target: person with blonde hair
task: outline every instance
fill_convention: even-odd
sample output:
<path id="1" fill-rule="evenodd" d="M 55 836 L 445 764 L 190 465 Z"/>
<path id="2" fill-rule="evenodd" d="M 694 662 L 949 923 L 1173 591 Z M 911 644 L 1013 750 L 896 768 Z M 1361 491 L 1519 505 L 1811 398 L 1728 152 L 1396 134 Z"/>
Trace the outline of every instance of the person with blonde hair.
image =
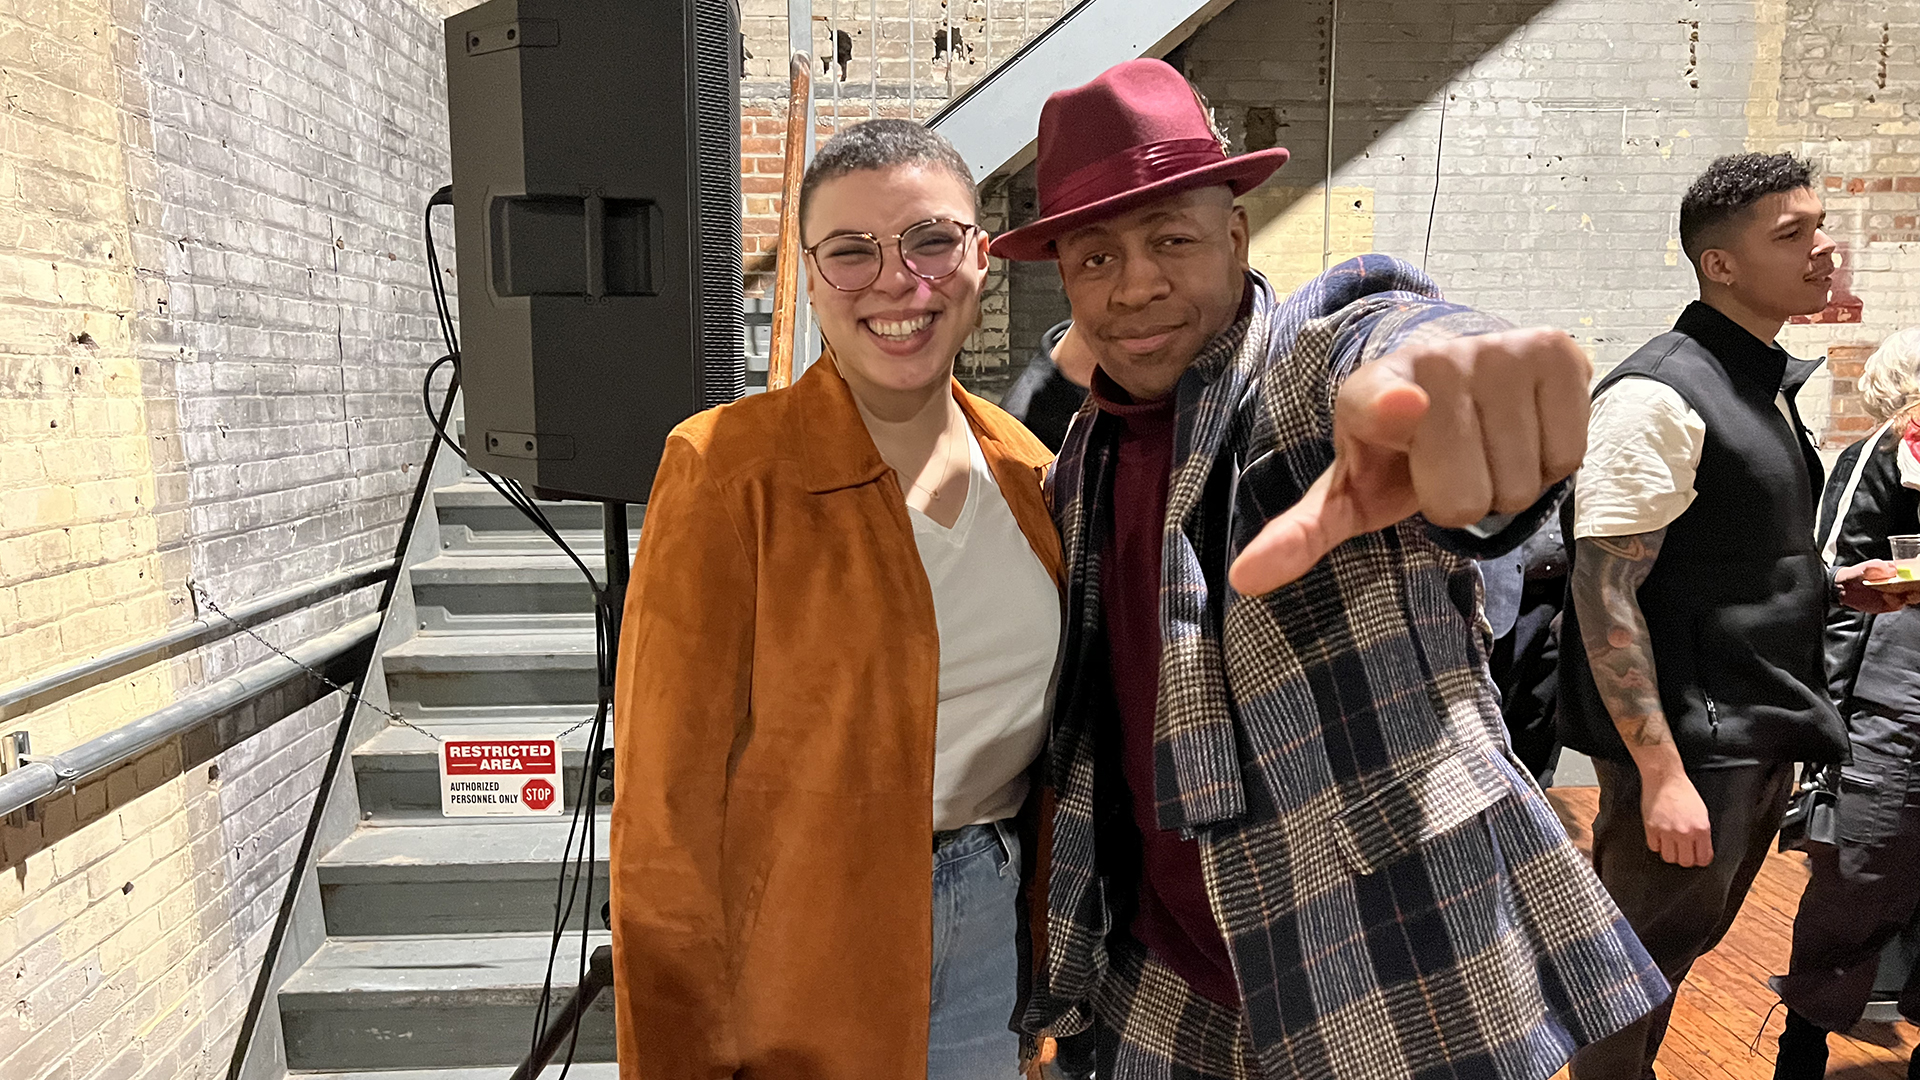
<path id="1" fill-rule="evenodd" d="M 1886 338 L 1865 365 L 1857 386 L 1870 415 L 1879 420 L 1885 421 L 1902 414 L 1911 419 L 1920 413 L 1920 326 L 1897 331 Z"/>
<path id="2" fill-rule="evenodd" d="M 1825 637 L 1830 695 L 1845 719 L 1853 758 L 1840 772 L 1834 842 L 1808 844 L 1811 875 L 1795 919 L 1789 972 L 1771 982 L 1789 1009 L 1776 1060 L 1776 1080 L 1812 1080 L 1825 1074 L 1828 1031 L 1847 1031 L 1860 1019 L 1874 987 L 1882 949 L 1909 925 L 1920 902 L 1920 746 L 1920 608 L 1870 615 L 1836 604 L 1829 608 Z M 1889 536 L 1920 531 L 1920 328 L 1891 335 L 1867 362 L 1857 385 L 1869 412 L 1882 426 L 1841 453 L 1822 501 L 1820 534 L 1826 561 L 1837 566 L 1889 558 Z M 1908 1021 L 1920 1022 L 1920 969 L 1909 973 L 1897 1005 Z M 1909 1064 L 1909 1080 L 1920 1080 L 1920 1055 Z"/>

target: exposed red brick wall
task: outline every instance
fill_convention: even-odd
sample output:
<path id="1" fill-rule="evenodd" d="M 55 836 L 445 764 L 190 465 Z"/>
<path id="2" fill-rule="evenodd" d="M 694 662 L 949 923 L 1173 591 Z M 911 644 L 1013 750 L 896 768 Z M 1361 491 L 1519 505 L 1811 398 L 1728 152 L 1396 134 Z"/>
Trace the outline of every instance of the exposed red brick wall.
<path id="1" fill-rule="evenodd" d="M 1827 350 L 1827 366 L 1832 379 L 1830 418 L 1824 441 L 1828 448 L 1841 448 L 1871 433 L 1878 423 L 1867 413 L 1857 389 L 1857 382 L 1863 371 L 1865 361 L 1877 347 L 1877 342 L 1833 344 Z"/>
<path id="2" fill-rule="evenodd" d="M 1856 176 L 1830 175 L 1823 178 L 1823 185 L 1827 193 L 1854 196 L 1891 196 L 1883 199 L 1866 199 L 1864 207 L 1865 238 L 1869 243 L 1920 243 L 1920 213 L 1916 213 L 1916 200 L 1912 196 L 1920 193 L 1920 175 L 1876 175 Z"/>
<path id="3" fill-rule="evenodd" d="M 742 102 L 741 150 L 744 281 L 747 296 L 763 297 L 772 296 L 781 209 L 787 112 L 785 100 Z M 839 122 L 842 127 L 868 118 L 873 111 L 866 103 L 842 102 L 839 107 Z M 818 113 L 815 118 L 815 142 L 823 142 L 835 132 L 833 115 Z M 878 116 L 908 116 L 904 101 L 897 107 L 881 106 Z"/>

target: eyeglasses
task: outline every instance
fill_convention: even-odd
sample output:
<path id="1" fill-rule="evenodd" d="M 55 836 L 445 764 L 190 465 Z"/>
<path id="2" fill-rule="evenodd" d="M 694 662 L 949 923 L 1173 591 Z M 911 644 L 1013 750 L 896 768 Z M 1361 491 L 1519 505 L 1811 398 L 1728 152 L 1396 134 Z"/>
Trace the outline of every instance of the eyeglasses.
<path id="1" fill-rule="evenodd" d="M 895 242 L 906 270 L 932 283 L 954 274 L 964 259 L 968 237 L 979 229 L 978 225 L 945 219 L 934 219 L 916 224 L 886 240 L 868 233 L 849 233 L 834 235 L 803 249 L 828 285 L 839 291 L 860 291 L 872 285 L 880 276 L 884 258 L 884 242 Z"/>

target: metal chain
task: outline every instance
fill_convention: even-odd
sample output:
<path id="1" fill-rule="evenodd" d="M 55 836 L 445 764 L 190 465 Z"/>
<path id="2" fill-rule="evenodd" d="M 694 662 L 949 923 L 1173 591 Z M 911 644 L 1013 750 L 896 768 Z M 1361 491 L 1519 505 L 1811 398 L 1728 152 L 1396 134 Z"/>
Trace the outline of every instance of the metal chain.
<path id="1" fill-rule="evenodd" d="M 293 664 L 330 689 L 351 695 L 355 692 L 307 664 L 303 663 L 239 622 L 222 610 L 198 584 L 191 584 L 191 588 L 199 603 L 233 627 L 283 659 Z M 444 741 L 441 736 L 384 707 L 374 704 L 361 693 L 360 703 L 394 723 L 419 733 L 438 743 Z M 586 726 L 594 718 L 591 714 L 553 736 L 557 741 Z"/>

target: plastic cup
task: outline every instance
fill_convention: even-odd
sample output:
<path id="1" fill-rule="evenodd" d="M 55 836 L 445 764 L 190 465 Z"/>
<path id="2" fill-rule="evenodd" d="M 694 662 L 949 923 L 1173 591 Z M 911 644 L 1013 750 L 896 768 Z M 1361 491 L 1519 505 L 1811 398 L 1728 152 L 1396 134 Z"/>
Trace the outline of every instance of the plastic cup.
<path id="1" fill-rule="evenodd" d="M 1895 564 L 1897 573 L 1902 580 L 1920 580 L 1920 534 L 1889 536 L 1892 558 Z"/>

